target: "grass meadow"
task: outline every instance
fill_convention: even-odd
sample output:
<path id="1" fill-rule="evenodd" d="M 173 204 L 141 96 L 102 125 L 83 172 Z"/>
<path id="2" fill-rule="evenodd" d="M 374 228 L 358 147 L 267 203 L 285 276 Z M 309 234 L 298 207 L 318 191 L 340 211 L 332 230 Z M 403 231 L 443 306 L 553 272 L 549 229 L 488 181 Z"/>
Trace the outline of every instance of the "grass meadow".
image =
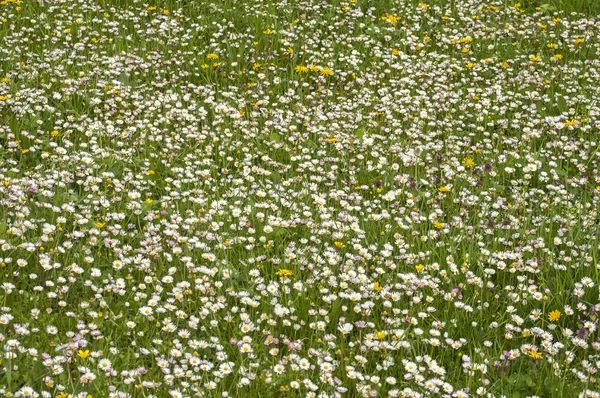
<path id="1" fill-rule="evenodd" d="M 0 396 L 29 398 L 298 397 L 314 398 L 397 397 L 599 398 L 600 336 L 598 330 L 600 265 L 600 0 L 276 0 L 1 0 L 0 5 Z"/>

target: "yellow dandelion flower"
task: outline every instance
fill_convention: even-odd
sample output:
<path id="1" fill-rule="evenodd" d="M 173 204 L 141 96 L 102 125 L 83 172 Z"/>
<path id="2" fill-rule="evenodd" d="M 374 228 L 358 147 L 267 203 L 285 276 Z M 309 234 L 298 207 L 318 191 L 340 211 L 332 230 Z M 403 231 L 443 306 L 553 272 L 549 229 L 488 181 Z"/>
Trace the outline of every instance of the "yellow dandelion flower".
<path id="1" fill-rule="evenodd" d="M 562 314 L 561 313 L 559 310 L 554 310 L 549 313 L 548 317 L 551 322 L 554 322 L 559 320 Z"/>
<path id="2" fill-rule="evenodd" d="M 393 24 L 393 25 L 397 24 L 397 23 L 400 19 L 400 18 L 396 16 L 390 15 L 389 17 L 388 15 L 387 21 Z"/>
<path id="3" fill-rule="evenodd" d="M 532 350 L 529 352 L 529 356 L 534 359 L 537 360 L 542 358 L 542 354 L 543 353 Z"/>
<path id="4" fill-rule="evenodd" d="M 290 270 L 286 269 L 281 269 L 275 274 L 282 276 L 290 276 L 294 273 Z"/>

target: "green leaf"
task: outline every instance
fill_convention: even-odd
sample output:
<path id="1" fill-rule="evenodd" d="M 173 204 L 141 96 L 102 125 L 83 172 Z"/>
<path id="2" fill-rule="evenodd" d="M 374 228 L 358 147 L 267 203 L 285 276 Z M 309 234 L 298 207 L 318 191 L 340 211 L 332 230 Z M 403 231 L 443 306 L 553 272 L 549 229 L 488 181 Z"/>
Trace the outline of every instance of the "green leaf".
<path id="1" fill-rule="evenodd" d="M 281 142 L 282 140 L 281 136 L 280 135 L 275 133 L 271 133 L 270 135 L 269 133 L 269 139 L 270 141 Z"/>
<path id="2" fill-rule="evenodd" d="M 547 4 L 542 4 L 540 7 L 541 11 L 546 12 L 551 12 L 556 10 L 556 7 L 553 5 L 549 4 L 545 3 Z"/>
<path id="3" fill-rule="evenodd" d="M 565 99 L 561 96 L 559 97 L 558 97 L 556 102 L 560 111 L 563 112 L 566 110 L 567 110 L 567 104 Z"/>
<path id="4" fill-rule="evenodd" d="M 0 222 L 0 238 L 6 239 L 7 237 L 8 239 L 8 234 L 6 233 L 7 229 L 7 224 L 6 222 L 2 222 L 1 224 Z"/>

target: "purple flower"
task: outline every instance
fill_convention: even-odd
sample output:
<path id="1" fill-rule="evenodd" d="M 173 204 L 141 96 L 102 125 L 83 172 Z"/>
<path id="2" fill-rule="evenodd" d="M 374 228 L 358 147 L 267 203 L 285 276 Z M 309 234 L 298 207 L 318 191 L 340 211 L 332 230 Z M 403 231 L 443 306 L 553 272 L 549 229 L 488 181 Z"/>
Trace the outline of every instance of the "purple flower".
<path id="1" fill-rule="evenodd" d="M 578 329 L 576 333 L 577 336 L 585 340 L 588 336 L 589 334 L 587 329 L 585 328 L 580 328 L 582 329 Z"/>
<path id="2" fill-rule="evenodd" d="M 355 322 L 355 326 L 359 328 L 365 328 L 367 325 L 366 321 L 360 320 L 362 321 L 359 321 Z"/>

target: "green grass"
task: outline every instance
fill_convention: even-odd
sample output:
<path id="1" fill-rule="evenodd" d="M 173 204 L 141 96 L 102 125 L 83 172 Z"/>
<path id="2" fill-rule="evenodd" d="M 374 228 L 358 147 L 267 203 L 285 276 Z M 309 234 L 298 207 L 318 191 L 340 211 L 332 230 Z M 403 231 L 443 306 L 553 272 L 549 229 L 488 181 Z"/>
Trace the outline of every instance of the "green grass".
<path id="1" fill-rule="evenodd" d="M 394 397 L 398 396 L 587 397 L 597 396 L 600 227 L 599 63 L 598 1 L 518 1 L 365 0 L 320 2 L 239 0 L 211 1 L 71 0 L 63 2 L 0 1 L 0 396 L 86 397 Z"/>
<path id="2" fill-rule="evenodd" d="M 600 14 L 600 2 L 593 0 L 590 1 L 586 0 L 523 0 L 521 3 L 523 7 L 532 8 L 540 8 L 546 12 L 564 12 L 568 14 L 577 13 L 592 17 L 598 17 Z"/>

